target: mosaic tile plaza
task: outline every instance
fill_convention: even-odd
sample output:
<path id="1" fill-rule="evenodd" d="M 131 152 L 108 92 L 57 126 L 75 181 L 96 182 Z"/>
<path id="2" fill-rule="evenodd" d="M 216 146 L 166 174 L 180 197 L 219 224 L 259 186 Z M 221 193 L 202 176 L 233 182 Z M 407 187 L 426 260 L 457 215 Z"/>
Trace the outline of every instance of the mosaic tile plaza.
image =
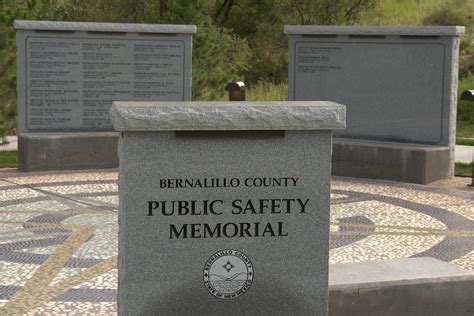
<path id="1" fill-rule="evenodd" d="M 96 171 L 91 172 L 62 172 L 25 174 L 13 173 L 0 173 L 0 315 L 55 315 L 59 314 L 76 315 L 116 315 L 117 267 L 117 210 L 118 204 L 117 171 Z M 455 264 L 467 269 L 474 269 L 474 194 L 466 192 L 391 182 L 342 178 L 335 177 L 332 182 L 331 211 L 330 263 L 340 263 L 413 257 L 431 257 Z"/>

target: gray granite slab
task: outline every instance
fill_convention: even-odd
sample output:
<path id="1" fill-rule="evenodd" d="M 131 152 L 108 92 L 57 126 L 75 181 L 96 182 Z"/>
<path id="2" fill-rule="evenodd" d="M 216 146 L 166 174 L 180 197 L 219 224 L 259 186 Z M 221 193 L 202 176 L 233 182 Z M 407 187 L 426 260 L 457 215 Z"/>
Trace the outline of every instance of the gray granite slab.
<path id="1" fill-rule="evenodd" d="M 405 285 L 424 282 L 438 282 L 441 278 L 444 282 L 461 278 L 469 278 L 474 281 L 474 272 L 443 261 L 428 257 L 422 257 L 420 258 L 408 258 L 355 263 L 330 265 L 329 281 L 332 289 L 337 289 L 354 286 L 362 288 L 401 285 Z"/>
<path id="2" fill-rule="evenodd" d="M 179 33 L 192 34 L 196 33 L 196 26 L 192 25 L 159 24 L 112 23 L 84 22 L 72 22 L 50 21 L 15 20 L 14 24 L 16 30 L 41 30 L 45 31 L 49 30 L 54 31 L 79 31 L 102 32 L 130 32 L 153 33 Z"/>
<path id="3" fill-rule="evenodd" d="M 267 101 L 249 102 L 202 102 L 114 102 L 111 112 L 114 126 L 117 131 L 158 131 L 181 130 L 299 130 L 320 130 L 341 129 L 345 127 L 345 106 L 331 102 L 320 101 L 288 102 L 271 102 Z"/>
<path id="4" fill-rule="evenodd" d="M 474 309 L 474 272 L 433 258 L 426 257 L 422 258 L 409 258 L 363 262 L 330 265 L 330 315 L 347 315 L 356 316 L 379 315 L 415 315 L 420 316 L 473 315 Z"/>

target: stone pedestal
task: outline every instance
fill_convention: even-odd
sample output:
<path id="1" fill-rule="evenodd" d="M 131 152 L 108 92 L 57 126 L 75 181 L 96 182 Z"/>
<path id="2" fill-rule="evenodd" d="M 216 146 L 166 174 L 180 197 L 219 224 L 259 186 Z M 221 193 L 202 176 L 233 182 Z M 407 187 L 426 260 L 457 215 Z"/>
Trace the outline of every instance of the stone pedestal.
<path id="1" fill-rule="evenodd" d="M 330 316 L 360 316 L 403 315 L 432 316 L 457 315 L 469 316 L 474 314 L 474 272 L 463 268 L 459 266 L 428 257 L 421 257 L 350 263 L 342 263 L 330 265 L 329 274 L 330 302 Z"/>
<path id="2" fill-rule="evenodd" d="M 118 133 L 114 132 L 76 132 L 74 133 L 23 133 L 18 136 L 18 164 L 21 171 L 75 170 L 84 169 L 97 169 L 118 168 L 117 146 L 118 140 Z"/>
<path id="3" fill-rule="evenodd" d="M 333 144 L 332 167 L 332 174 L 338 176 L 362 178 L 380 179 L 421 184 L 427 184 L 442 179 L 450 178 L 449 168 L 450 164 L 450 147 L 417 144 L 364 140 L 341 138 L 333 138 Z"/>
<path id="4" fill-rule="evenodd" d="M 345 107 L 331 102 L 302 102 L 115 102 L 111 111 L 114 127 L 120 132 L 119 143 L 120 174 L 119 179 L 119 283 L 118 306 L 120 315 L 193 315 L 287 315 L 291 314 L 326 315 L 328 310 L 328 251 L 331 151 L 331 130 L 345 127 Z"/>

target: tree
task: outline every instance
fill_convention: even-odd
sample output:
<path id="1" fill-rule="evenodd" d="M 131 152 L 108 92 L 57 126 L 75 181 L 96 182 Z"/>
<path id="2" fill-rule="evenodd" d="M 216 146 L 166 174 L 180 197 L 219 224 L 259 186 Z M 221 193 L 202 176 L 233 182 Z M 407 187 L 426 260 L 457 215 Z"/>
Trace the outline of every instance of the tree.
<path id="1" fill-rule="evenodd" d="M 224 92 L 224 85 L 231 80 L 239 79 L 244 72 L 249 70 L 249 61 L 251 53 L 250 49 L 246 40 L 231 34 L 229 30 L 215 25 L 210 20 L 203 22 L 194 37 L 193 58 L 193 99 L 206 100 L 215 100 L 221 97 Z"/>
<path id="2" fill-rule="evenodd" d="M 292 24 L 313 25 L 344 25 L 356 23 L 358 20 L 361 12 L 373 7 L 377 2 L 374 0 L 286 0 L 280 2 L 284 12 L 288 12 L 289 19 L 287 21 Z"/>
<path id="3" fill-rule="evenodd" d="M 265 81 L 280 82 L 285 81 L 287 77 L 287 38 L 283 33 L 284 24 L 317 24 L 321 25 L 342 24 L 351 24 L 357 22 L 361 12 L 373 6 L 377 0 L 218 0 L 215 6 L 214 20 L 216 24 L 231 30 L 240 37 L 247 39 L 252 53 L 249 63 L 248 71 L 244 72 L 247 81 L 251 84 L 261 80 Z"/>

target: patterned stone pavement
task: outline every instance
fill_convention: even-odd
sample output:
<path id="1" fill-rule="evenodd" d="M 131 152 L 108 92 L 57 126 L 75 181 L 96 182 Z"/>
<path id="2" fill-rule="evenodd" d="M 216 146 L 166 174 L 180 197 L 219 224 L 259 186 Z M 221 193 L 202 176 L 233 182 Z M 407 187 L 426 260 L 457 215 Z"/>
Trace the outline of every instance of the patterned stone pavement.
<path id="1" fill-rule="evenodd" d="M 95 171 L 91 172 L 21 173 L 0 173 L 0 315 L 116 315 L 116 304 L 117 272 L 116 267 L 117 245 L 117 171 Z M 334 178 L 332 185 L 331 229 L 330 244 L 330 263 L 354 262 L 409 257 L 429 256 L 456 264 L 467 269 L 474 269 L 474 193 L 381 181 L 339 178 Z"/>

